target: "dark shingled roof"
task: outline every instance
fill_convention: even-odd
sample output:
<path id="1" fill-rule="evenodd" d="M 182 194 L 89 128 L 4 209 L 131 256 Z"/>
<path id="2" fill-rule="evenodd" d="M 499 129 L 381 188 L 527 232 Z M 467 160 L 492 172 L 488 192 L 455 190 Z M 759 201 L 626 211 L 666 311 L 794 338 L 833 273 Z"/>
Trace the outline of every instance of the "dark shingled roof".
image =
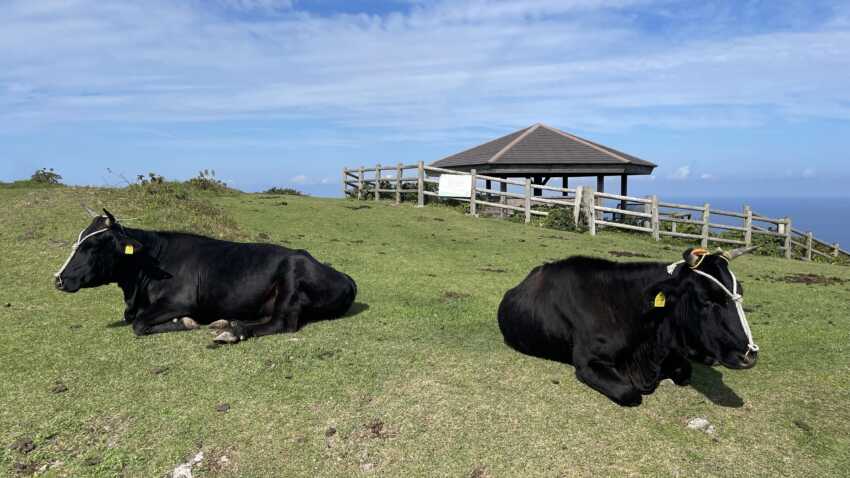
<path id="1" fill-rule="evenodd" d="M 465 168 L 483 166 L 494 168 L 499 166 L 546 165 L 555 165 L 567 167 L 615 165 L 623 166 L 627 165 L 642 166 L 646 168 L 655 168 L 655 164 L 616 150 L 539 123 L 475 147 L 434 162 L 432 166 L 446 168 L 460 167 Z"/>

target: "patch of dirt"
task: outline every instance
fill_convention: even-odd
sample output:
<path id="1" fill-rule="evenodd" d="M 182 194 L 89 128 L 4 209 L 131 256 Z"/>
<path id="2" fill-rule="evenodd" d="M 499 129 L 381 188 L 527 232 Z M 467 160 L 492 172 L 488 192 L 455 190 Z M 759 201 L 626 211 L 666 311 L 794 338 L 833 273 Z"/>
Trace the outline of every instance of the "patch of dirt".
<path id="1" fill-rule="evenodd" d="M 238 453 L 234 447 L 227 447 L 225 448 L 213 448 L 206 451 L 204 458 L 198 469 L 207 473 L 213 476 L 218 476 L 222 474 L 235 475 L 238 470 Z"/>
<path id="2" fill-rule="evenodd" d="M 616 257 L 632 257 L 647 258 L 651 258 L 651 256 L 645 254 L 633 252 L 625 251 L 609 251 L 609 254 Z"/>
<path id="3" fill-rule="evenodd" d="M 448 302 L 462 299 L 466 298 L 470 296 L 469 294 L 460 292 L 452 291 L 445 291 L 442 295 L 442 302 Z"/>
<path id="4" fill-rule="evenodd" d="M 27 454 L 36 449 L 36 448 L 31 437 L 22 437 L 14 442 L 9 448 L 20 453 Z"/>
<path id="5" fill-rule="evenodd" d="M 370 209 L 371 207 L 372 206 L 364 205 L 359 205 L 355 206 L 343 206 L 347 209 L 349 209 L 355 211 L 363 209 Z"/>
<path id="6" fill-rule="evenodd" d="M 222 403 L 217 405 L 216 405 L 215 409 L 217 412 L 224 413 L 228 412 L 230 409 L 230 405 L 227 403 Z"/>
<path id="7" fill-rule="evenodd" d="M 336 352 L 334 351 L 324 351 L 317 354 L 316 353 L 316 358 L 320 360 L 324 360 L 327 359 L 332 358 L 335 356 Z"/>
<path id="8" fill-rule="evenodd" d="M 445 222 L 445 220 L 441 218 L 433 218 L 433 221 L 440 222 Z"/>
<path id="9" fill-rule="evenodd" d="M 31 476 L 36 472 L 38 468 L 36 463 L 28 463 L 16 462 L 14 466 L 15 471 L 18 475 L 25 476 Z"/>
<path id="10" fill-rule="evenodd" d="M 151 369 L 150 368 L 150 373 L 154 375 L 159 375 L 167 373 L 169 369 L 168 367 L 155 367 Z"/>
<path id="11" fill-rule="evenodd" d="M 491 476 L 487 469 L 485 465 L 479 465 L 474 468 L 470 475 L 470 478 L 490 478 Z"/>
<path id="12" fill-rule="evenodd" d="M 19 241 L 27 241 L 37 239 L 42 235 L 34 229 L 29 229 L 23 233 L 15 238 Z"/>
<path id="13" fill-rule="evenodd" d="M 481 268 L 477 269 L 481 272 L 498 273 L 504 273 L 508 271 L 506 269 L 490 267 L 483 267 L 485 268 Z"/>
<path id="14" fill-rule="evenodd" d="M 829 277 L 818 274 L 803 274 L 799 273 L 797 274 L 791 274 L 787 275 L 783 278 L 777 280 L 781 282 L 792 283 L 799 283 L 809 285 L 840 285 L 849 281 L 838 277 Z"/>
<path id="15" fill-rule="evenodd" d="M 59 381 L 57 381 L 51 389 L 51 393 L 58 394 L 66 392 L 68 388 L 65 384 Z"/>
<path id="16" fill-rule="evenodd" d="M 83 461 L 84 465 L 89 466 L 95 466 L 101 463 L 102 461 L 102 457 L 98 456 L 94 456 L 88 458 Z"/>
<path id="17" fill-rule="evenodd" d="M 391 435 L 385 426 L 384 422 L 379 418 L 375 418 L 365 425 L 366 434 L 365 438 L 377 439 L 381 439 L 389 437 Z"/>
<path id="18" fill-rule="evenodd" d="M 796 427 L 805 432 L 808 433 L 812 432 L 812 427 L 807 423 L 803 421 L 798 419 L 799 420 L 793 420 L 793 422 L 792 422 Z"/>
<path id="19" fill-rule="evenodd" d="M 271 238 L 270 237 L 267 233 L 263 232 L 259 232 L 256 236 L 258 240 L 267 241 Z"/>

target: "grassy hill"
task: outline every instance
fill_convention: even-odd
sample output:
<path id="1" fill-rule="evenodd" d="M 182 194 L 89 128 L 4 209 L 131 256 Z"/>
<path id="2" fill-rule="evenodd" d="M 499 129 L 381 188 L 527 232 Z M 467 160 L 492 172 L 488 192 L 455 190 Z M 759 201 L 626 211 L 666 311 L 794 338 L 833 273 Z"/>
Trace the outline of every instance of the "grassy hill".
<path id="1" fill-rule="evenodd" d="M 148 194 L 143 191 L 64 188 L 0 187 L 0 365 L 0 475 L 28 474 L 39 469 L 48 476 L 161 476 L 199 451 L 206 453 L 194 476 L 692 476 L 849 476 L 850 464 L 850 268 L 745 256 L 733 263 L 737 276 L 746 283 L 746 303 L 754 335 L 762 350 L 758 366 L 748 372 L 696 366 L 693 387 L 663 385 L 638 408 L 622 409 L 575 380 L 572 367 L 520 355 L 503 345 L 494 316 L 501 296 L 537 264 L 575 254 L 609 257 L 629 253 L 647 256 L 620 260 L 678 260 L 684 247 L 606 231 L 597 238 L 502 221 L 470 218 L 452 209 L 288 196 L 190 193 Z M 212 333 L 207 329 L 137 338 L 120 321 L 124 305 L 116 285 L 66 295 L 53 289 L 51 276 L 69 253 L 69 244 L 88 222 L 79 202 L 106 208 L 135 227 L 191 230 L 232 239 L 272 242 L 304 249 L 356 278 L 360 290 L 352 316 L 308 326 L 296 334 L 271 336 L 228 347 L 208 348 Z M 695 417 L 707 418 L 717 429 L 713 436 L 685 427 Z"/>

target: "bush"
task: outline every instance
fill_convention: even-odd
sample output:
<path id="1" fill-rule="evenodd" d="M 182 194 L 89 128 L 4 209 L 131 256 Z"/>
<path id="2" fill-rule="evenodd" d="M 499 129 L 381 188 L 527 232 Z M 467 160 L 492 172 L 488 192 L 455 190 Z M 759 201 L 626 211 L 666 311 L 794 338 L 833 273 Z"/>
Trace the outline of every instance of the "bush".
<path id="1" fill-rule="evenodd" d="M 186 181 L 186 184 L 191 187 L 206 191 L 212 191 L 221 192 L 229 190 L 227 184 L 219 180 L 215 176 L 215 171 L 206 169 L 199 171 L 198 176 L 197 176 Z"/>
<path id="2" fill-rule="evenodd" d="M 283 188 L 273 187 L 263 192 L 265 194 L 287 195 L 298 196 L 308 196 L 302 192 L 292 188 Z"/>
<path id="3" fill-rule="evenodd" d="M 549 207 L 547 209 L 549 214 L 542 221 L 543 226 L 549 228 L 577 232 L 583 232 L 587 230 L 586 226 L 587 222 L 584 210 L 581 211 L 579 217 L 579 224 L 576 224 L 573 211 L 573 208 L 561 207 Z"/>
<path id="4" fill-rule="evenodd" d="M 34 183 L 42 184 L 57 185 L 61 184 L 62 176 L 55 172 L 53 168 L 41 168 L 33 173 L 30 180 Z"/>

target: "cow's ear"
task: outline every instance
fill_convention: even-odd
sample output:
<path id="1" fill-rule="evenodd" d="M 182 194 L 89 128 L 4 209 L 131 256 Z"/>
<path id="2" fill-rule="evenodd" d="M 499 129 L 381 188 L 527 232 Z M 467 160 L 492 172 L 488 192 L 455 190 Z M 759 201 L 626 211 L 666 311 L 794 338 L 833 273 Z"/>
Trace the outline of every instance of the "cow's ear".
<path id="1" fill-rule="evenodd" d="M 138 254 L 142 250 L 143 246 L 140 242 L 136 240 L 125 235 L 119 235 L 116 239 L 119 254 L 128 256 L 132 256 Z"/>
<path id="2" fill-rule="evenodd" d="M 108 211 L 104 208 L 103 207 L 103 211 L 106 218 L 106 227 L 110 227 L 114 226 L 117 222 L 117 221 L 113 215 Z"/>
<path id="3" fill-rule="evenodd" d="M 686 263 L 692 268 L 697 266 L 700 262 L 703 256 L 710 254 L 706 249 L 700 248 L 690 248 L 683 252 L 683 258 Z"/>
<path id="4" fill-rule="evenodd" d="M 669 307 L 677 302 L 683 293 L 685 287 L 682 280 L 674 277 L 654 284 L 647 289 L 644 299 L 652 308 L 656 308 Z"/>

